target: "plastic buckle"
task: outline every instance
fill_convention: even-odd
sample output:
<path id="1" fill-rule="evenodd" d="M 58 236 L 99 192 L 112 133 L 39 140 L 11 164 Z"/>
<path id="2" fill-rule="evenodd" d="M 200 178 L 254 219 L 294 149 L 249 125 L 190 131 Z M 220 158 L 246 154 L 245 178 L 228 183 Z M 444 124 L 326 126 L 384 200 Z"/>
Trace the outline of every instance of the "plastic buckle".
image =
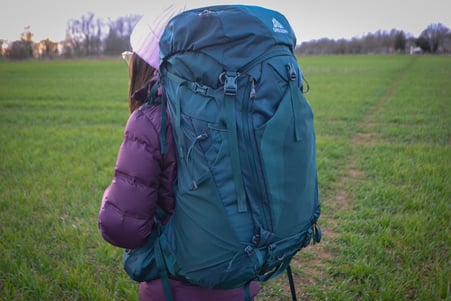
<path id="1" fill-rule="evenodd" d="M 248 256 L 252 256 L 255 252 L 253 248 L 249 245 L 247 246 L 246 246 L 244 250 L 245 252 Z"/>
<path id="2" fill-rule="evenodd" d="M 224 75 L 224 94 L 227 95 L 236 95 L 237 91 L 237 81 L 238 73 L 236 72 L 226 72 Z"/>
<path id="3" fill-rule="evenodd" d="M 293 64 L 290 63 L 288 66 L 288 71 L 289 79 L 292 81 L 296 80 L 297 76 L 296 69 L 295 69 Z"/>
<path id="4" fill-rule="evenodd" d="M 192 90 L 196 93 L 206 95 L 208 91 L 208 87 L 195 82 L 192 85 Z"/>

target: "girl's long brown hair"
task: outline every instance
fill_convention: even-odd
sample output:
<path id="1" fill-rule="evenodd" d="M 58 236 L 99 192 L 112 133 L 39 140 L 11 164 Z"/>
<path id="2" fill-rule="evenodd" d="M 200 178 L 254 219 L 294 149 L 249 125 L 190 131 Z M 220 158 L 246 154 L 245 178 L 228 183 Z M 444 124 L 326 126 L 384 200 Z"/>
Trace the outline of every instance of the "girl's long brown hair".
<path id="1" fill-rule="evenodd" d="M 132 113 L 143 104 L 143 102 L 132 98 L 133 93 L 144 86 L 156 73 L 156 69 L 150 65 L 141 58 L 135 53 L 133 53 L 130 59 L 129 64 L 129 75 L 130 79 L 128 101 L 128 105 L 130 113 Z"/>

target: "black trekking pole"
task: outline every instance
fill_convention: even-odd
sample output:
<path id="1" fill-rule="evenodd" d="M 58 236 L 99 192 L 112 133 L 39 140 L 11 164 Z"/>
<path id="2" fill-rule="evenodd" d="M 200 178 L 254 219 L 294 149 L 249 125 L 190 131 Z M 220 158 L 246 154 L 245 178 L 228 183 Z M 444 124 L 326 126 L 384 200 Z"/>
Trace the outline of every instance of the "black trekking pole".
<path id="1" fill-rule="evenodd" d="M 290 287 L 292 298 L 293 301 L 297 301 L 295 285 L 294 284 L 292 273 L 290 265 L 288 265 L 287 270 L 287 274 L 289 281 Z"/>

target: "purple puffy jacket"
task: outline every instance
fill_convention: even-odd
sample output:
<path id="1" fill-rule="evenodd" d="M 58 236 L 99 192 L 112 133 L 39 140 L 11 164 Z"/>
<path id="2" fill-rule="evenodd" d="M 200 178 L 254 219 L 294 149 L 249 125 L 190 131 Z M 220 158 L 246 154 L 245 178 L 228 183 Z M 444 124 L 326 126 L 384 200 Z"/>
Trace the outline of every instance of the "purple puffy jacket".
<path id="1" fill-rule="evenodd" d="M 104 239 L 114 246 L 131 249 L 136 248 L 145 243 L 152 230 L 155 212 L 157 205 L 165 211 L 168 217 L 172 214 L 175 207 L 175 202 L 172 188 L 176 175 L 176 162 L 175 149 L 170 124 L 166 127 L 167 155 L 161 155 L 159 137 L 161 118 L 161 105 L 152 106 L 144 105 L 132 113 L 129 118 L 125 129 L 124 138 L 120 148 L 116 163 L 114 177 L 111 183 L 104 193 L 99 214 L 99 228 Z"/>
<path id="2" fill-rule="evenodd" d="M 163 209 L 169 218 L 175 208 L 175 203 L 172 186 L 176 178 L 176 157 L 171 125 L 169 122 L 166 131 L 167 154 L 161 156 L 159 136 L 161 120 L 161 105 L 151 106 L 144 105 L 130 115 L 125 129 L 124 138 L 118 154 L 113 181 L 104 192 L 98 219 L 100 231 L 104 239 L 114 246 L 125 248 L 135 248 L 145 243 L 151 232 L 154 221 L 155 210 L 157 205 Z M 189 285 L 170 278 L 172 291 L 176 301 L 227 301 L 244 300 L 244 292 L 243 288 L 227 290 L 213 290 Z M 157 301 L 164 300 L 164 291 L 160 280 L 139 284 L 139 296 L 141 301 Z M 253 298 L 259 290 L 259 283 L 253 281 L 250 286 L 250 293 Z"/>

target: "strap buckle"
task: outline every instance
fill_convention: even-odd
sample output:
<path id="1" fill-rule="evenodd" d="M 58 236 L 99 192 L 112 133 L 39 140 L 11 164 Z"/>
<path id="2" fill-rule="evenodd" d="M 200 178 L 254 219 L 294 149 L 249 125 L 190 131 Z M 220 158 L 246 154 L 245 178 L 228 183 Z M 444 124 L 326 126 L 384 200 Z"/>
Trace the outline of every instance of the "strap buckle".
<path id="1" fill-rule="evenodd" d="M 296 70 L 293 64 L 291 63 L 287 65 L 288 71 L 289 79 L 292 81 L 296 80 L 297 76 Z"/>
<path id="2" fill-rule="evenodd" d="M 236 95 L 237 91 L 237 79 L 239 75 L 239 73 L 237 72 L 233 72 L 227 71 L 220 74 L 220 82 L 225 84 L 224 85 L 224 94 L 227 95 Z"/>

